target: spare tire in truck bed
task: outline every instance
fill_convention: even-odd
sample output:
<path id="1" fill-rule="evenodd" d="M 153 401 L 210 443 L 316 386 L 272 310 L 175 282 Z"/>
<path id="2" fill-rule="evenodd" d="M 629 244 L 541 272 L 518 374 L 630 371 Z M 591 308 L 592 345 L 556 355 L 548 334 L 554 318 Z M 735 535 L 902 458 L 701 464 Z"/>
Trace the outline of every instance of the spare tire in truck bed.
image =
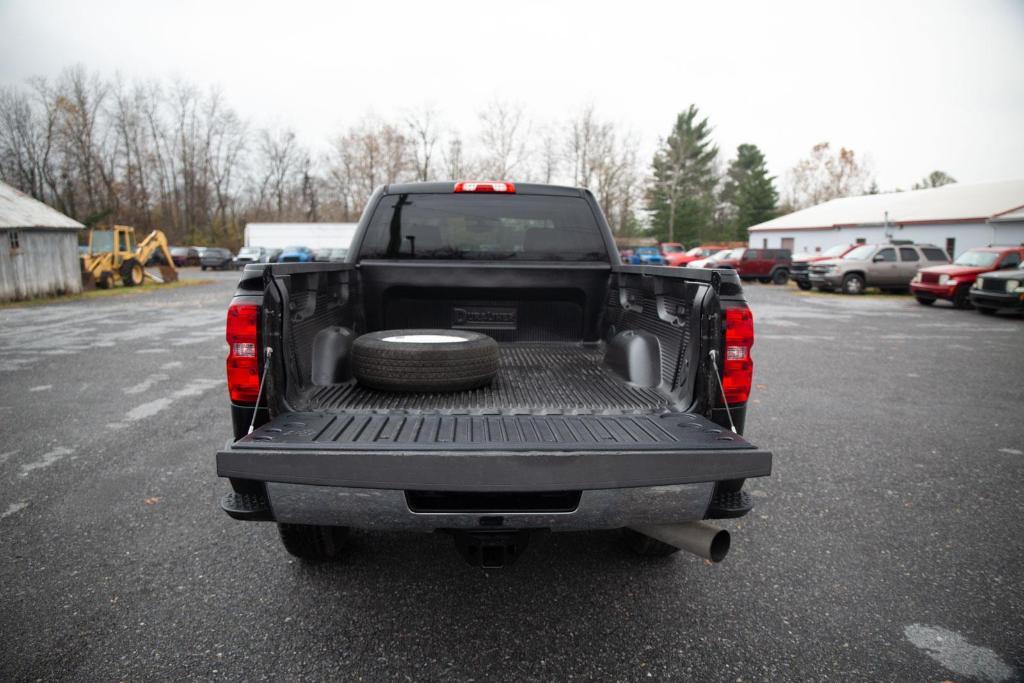
<path id="1" fill-rule="evenodd" d="M 499 355 L 497 342 L 489 336 L 475 332 L 456 330 L 407 329 L 378 331 L 362 335 L 354 341 L 352 353 L 353 373 L 359 382 L 371 388 L 388 391 L 418 392 L 457 391 L 479 387 L 491 383 L 497 371 Z"/>

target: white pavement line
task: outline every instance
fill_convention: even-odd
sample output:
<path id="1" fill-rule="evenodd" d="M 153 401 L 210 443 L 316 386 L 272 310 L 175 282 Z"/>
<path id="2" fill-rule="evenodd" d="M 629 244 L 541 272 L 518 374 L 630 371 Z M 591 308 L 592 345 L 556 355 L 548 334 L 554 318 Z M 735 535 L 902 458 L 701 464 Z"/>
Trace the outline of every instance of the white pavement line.
<path id="1" fill-rule="evenodd" d="M 154 386 L 156 383 L 170 379 L 169 375 L 160 373 L 155 373 L 140 383 L 123 389 L 123 393 L 129 395 L 144 393 Z"/>
<path id="2" fill-rule="evenodd" d="M 211 389 L 224 384 L 226 380 L 197 379 L 166 397 L 159 398 L 136 406 L 125 415 L 125 421 L 133 422 L 154 416 L 168 407 L 178 399 L 198 396 Z M 119 428 L 119 423 L 113 423 L 107 427 Z"/>
<path id="3" fill-rule="evenodd" d="M 906 637 L 910 642 L 947 669 L 963 676 L 996 682 L 1010 680 L 1014 675 L 1014 670 L 1003 662 L 992 650 L 970 644 L 958 633 L 939 627 L 934 627 L 918 624 L 912 624 L 904 628 Z"/>
<path id="4" fill-rule="evenodd" d="M 1 453 L 0 454 L 0 464 L 4 463 L 13 455 L 19 452 L 18 449 Z"/>
<path id="5" fill-rule="evenodd" d="M 24 509 L 28 506 L 28 502 L 18 502 L 10 504 L 6 510 L 0 514 L 0 520 L 1 520 L 20 511 Z"/>
<path id="6" fill-rule="evenodd" d="M 51 389 L 54 387 L 51 385 L 41 385 L 29 388 L 29 392 L 37 392 L 46 391 Z"/>
<path id="7" fill-rule="evenodd" d="M 58 447 L 40 456 L 40 460 L 30 463 L 25 464 L 21 466 L 21 477 L 27 476 L 31 471 L 47 467 L 55 463 L 60 460 L 65 456 L 71 454 L 74 450 L 63 447 Z"/>
<path id="8" fill-rule="evenodd" d="M 1019 449 L 1011 448 L 999 448 L 999 452 L 1008 454 L 1013 455 L 1024 455 L 1024 451 Z"/>
<path id="9" fill-rule="evenodd" d="M 183 361 L 171 361 L 159 366 L 163 369 L 170 369 L 179 368 L 183 367 Z"/>

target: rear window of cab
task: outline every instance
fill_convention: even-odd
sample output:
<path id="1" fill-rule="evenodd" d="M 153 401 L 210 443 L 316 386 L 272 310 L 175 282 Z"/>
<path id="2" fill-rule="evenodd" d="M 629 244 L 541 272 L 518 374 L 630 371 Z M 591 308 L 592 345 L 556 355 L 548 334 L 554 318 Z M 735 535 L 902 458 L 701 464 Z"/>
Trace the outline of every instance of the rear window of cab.
<path id="1" fill-rule="evenodd" d="M 464 194 L 407 194 L 383 196 L 373 213 L 361 248 L 360 259 L 375 259 L 597 261 L 609 260 L 601 231 L 589 204 L 582 197 L 572 197 L 512 194 Z"/>

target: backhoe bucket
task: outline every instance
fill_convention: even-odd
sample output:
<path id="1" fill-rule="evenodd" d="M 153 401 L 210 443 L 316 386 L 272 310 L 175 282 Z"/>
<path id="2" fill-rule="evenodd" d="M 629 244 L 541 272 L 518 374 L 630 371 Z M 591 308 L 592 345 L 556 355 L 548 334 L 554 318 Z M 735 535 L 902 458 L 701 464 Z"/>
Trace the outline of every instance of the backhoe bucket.
<path id="1" fill-rule="evenodd" d="M 165 284 L 178 281 L 179 277 L 177 271 L 174 267 L 162 265 L 159 268 L 160 274 L 162 279 Z"/>

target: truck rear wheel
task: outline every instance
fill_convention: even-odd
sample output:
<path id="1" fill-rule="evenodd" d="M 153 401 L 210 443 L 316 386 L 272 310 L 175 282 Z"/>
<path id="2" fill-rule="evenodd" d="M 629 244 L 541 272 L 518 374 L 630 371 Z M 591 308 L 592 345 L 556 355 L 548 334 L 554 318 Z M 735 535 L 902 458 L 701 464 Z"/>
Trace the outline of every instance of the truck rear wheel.
<path id="1" fill-rule="evenodd" d="M 797 284 L 800 290 L 807 291 L 812 289 L 812 286 L 810 282 L 802 280 L 797 280 Z"/>
<path id="2" fill-rule="evenodd" d="M 497 341 L 486 335 L 469 331 L 440 329 L 436 330 L 386 330 L 365 334 L 354 340 L 352 353 L 353 373 L 362 384 L 378 390 L 416 392 L 455 391 L 475 388 L 491 383 L 497 371 L 499 356 Z"/>
<path id="3" fill-rule="evenodd" d="M 650 537 L 635 530 L 630 528 L 622 528 L 622 534 L 624 539 L 629 548 L 636 554 L 645 557 L 666 557 L 678 552 L 679 548 Z"/>
<path id="4" fill-rule="evenodd" d="M 775 271 L 772 275 L 771 280 L 773 284 L 778 285 L 786 285 L 789 279 L 789 272 L 783 269 L 780 269 Z"/>
<path id="5" fill-rule="evenodd" d="M 322 561 L 338 559 L 346 544 L 349 528 L 343 527 L 306 525 L 279 523 L 278 528 L 282 543 L 289 554 L 306 561 Z"/>

